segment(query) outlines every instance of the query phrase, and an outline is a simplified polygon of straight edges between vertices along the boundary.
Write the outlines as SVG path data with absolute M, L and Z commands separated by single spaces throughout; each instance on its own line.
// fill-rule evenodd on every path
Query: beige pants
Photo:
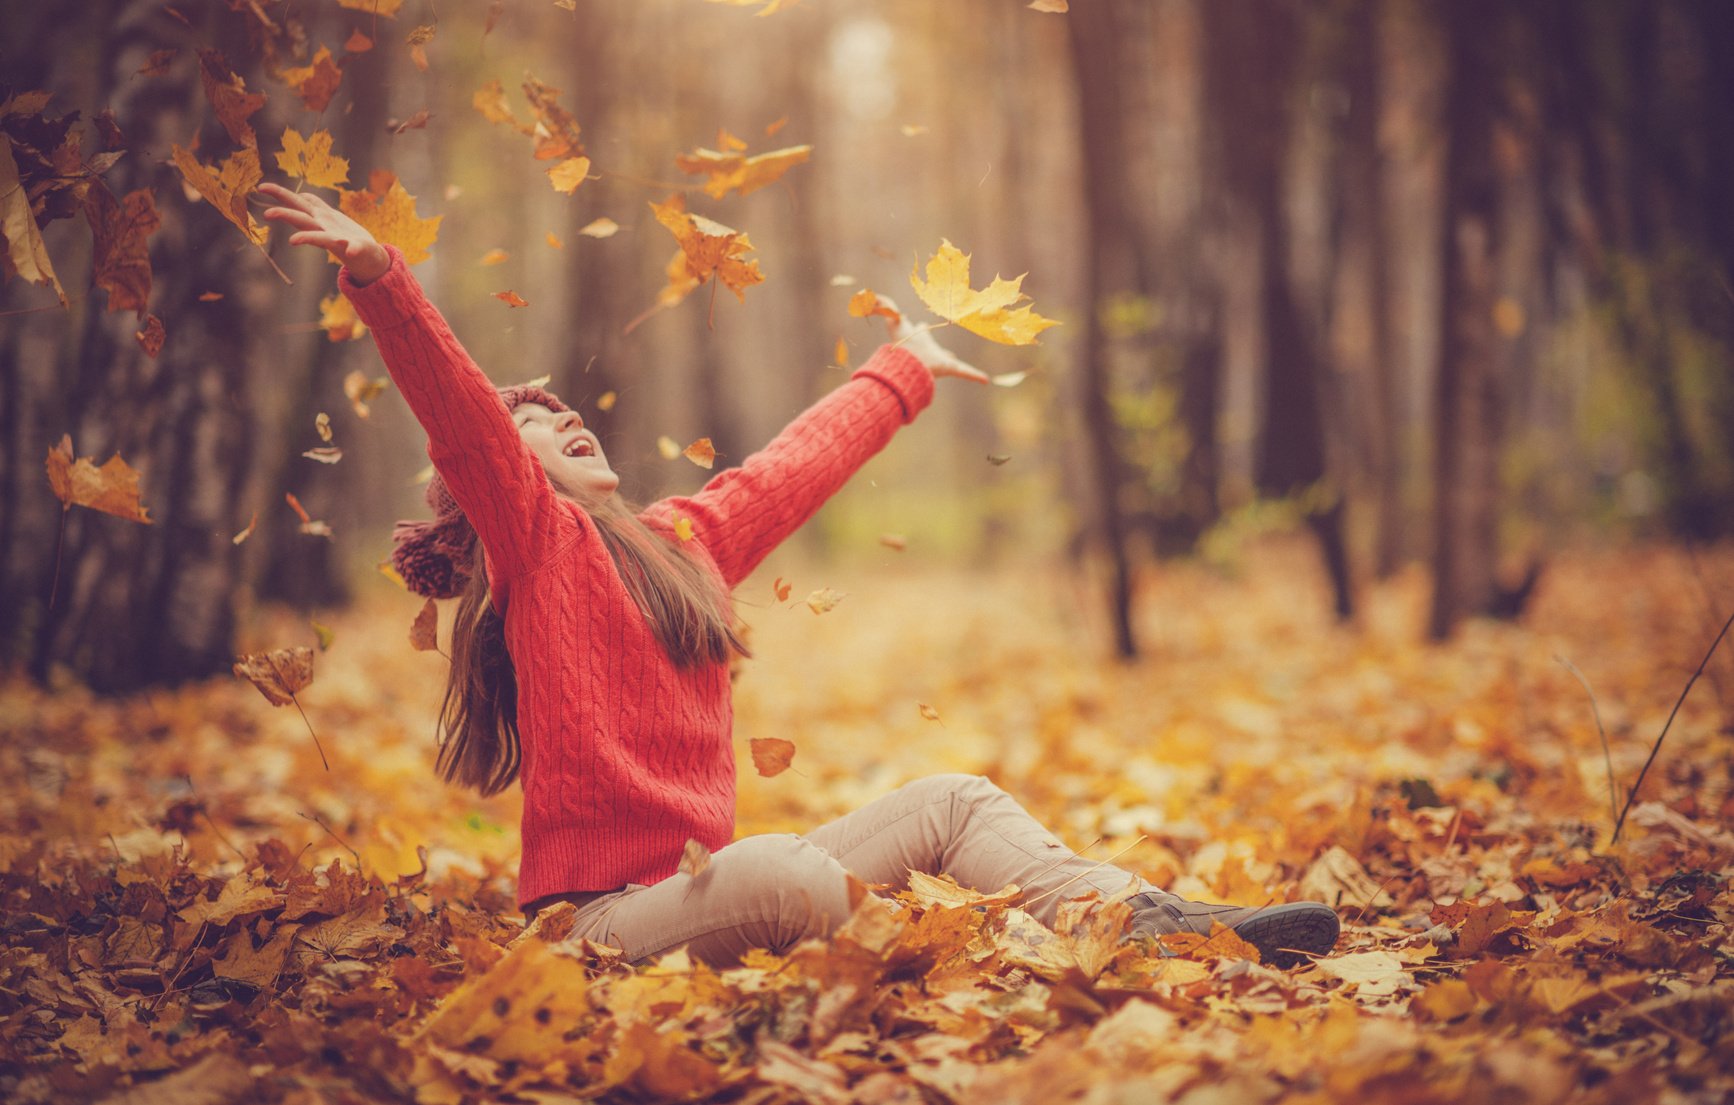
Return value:
M 744 838 L 716 852 L 701 878 L 676 875 L 652 886 L 635 885 L 591 898 L 580 905 L 573 934 L 621 948 L 632 961 L 653 957 L 686 944 L 691 955 L 716 967 L 734 964 L 751 947 L 783 951 L 803 939 L 828 933 L 848 918 L 846 872 L 865 883 L 904 888 L 910 871 L 950 875 L 964 886 L 991 892 L 1013 883 L 1021 887 L 1033 917 L 1050 925 L 1060 901 L 1094 892 L 1107 896 L 1125 888 L 1133 876 L 1124 870 L 1083 859 L 1067 848 L 1008 795 L 984 777 L 952 774 L 920 779 L 804 835 L 772 834 Z

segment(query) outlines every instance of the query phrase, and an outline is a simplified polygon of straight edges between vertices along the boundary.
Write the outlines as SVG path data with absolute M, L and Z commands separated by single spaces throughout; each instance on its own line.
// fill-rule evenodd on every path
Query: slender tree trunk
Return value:
M 1494 316 L 1502 198 L 1492 150 L 1502 69 L 1497 54 L 1498 5 L 1491 0 L 1461 0 L 1445 14 L 1449 56 L 1444 234 L 1443 325 L 1436 412 L 1436 471 L 1435 577 L 1429 634 L 1443 640 L 1462 617 L 1489 611 L 1495 601 L 1497 483 L 1502 391 Z
M 1069 24 L 1078 84 L 1086 209 L 1089 240 L 1084 293 L 1085 328 L 1078 379 L 1093 490 L 1096 538 L 1109 563 L 1108 604 L 1117 653 L 1128 658 L 1138 653 L 1131 620 L 1131 567 L 1126 542 L 1126 524 L 1120 500 L 1122 463 L 1116 444 L 1117 431 L 1111 407 L 1107 336 L 1099 314 L 1116 264 L 1113 256 L 1124 228 L 1115 187 L 1121 171 L 1117 152 L 1121 134 L 1114 57 L 1118 0 L 1100 0 L 1072 11 Z

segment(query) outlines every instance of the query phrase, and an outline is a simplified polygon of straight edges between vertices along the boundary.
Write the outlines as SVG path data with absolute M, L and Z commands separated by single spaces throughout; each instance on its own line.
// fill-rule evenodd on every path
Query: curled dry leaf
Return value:
M 707 848 L 695 839 L 688 839 L 683 848 L 682 855 L 677 868 L 678 873 L 689 875 L 695 879 L 705 873 L 711 863 L 711 853 Z
M 304 451 L 301 455 L 305 458 L 314 460 L 324 464 L 336 464 L 343 458 L 342 448 L 332 446 L 316 448 Z
M 921 717 L 927 720 L 937 722 L 941 720 L 938 711 L 933 707 L 926 703 L 918 703 L 918 711 Z
M 769 778 L 777 776 L 789 768 L 796 753 L 796 747 L 792 742 L 778 738 L 753 738 L 750 742 L 751 754 L 755 768 L 760 776 Z
M 322 411 L 316 414 L 315 423 L 316 430 L 321 440 L 327 443 L 331 442 L 333 438 L 329 415 Z
M 847 593 L 839 592 L 827 586 L 813 591 L 807 597 L 805 602 L 815 615 L 822 614 L 831 610 L 845 597 Z
M 883 316 L 894 325 L 900 322 L 902 317 L 899 312 L 884 302 L 876 293 L 869 289 L 863 287 L 851 297 L 848 306 L 849 315 L 856 318 L 868 318 L 874 316 Z
M 545 234 L 545 240 L 550 247 L 557 250 L 563 249 L 563 243 L 560 238 L 551 232 Z
M 508 251 L 497 247 L 489 250 L 481 257 L 478 263 L 482 266 L 486 267 L 498 265 L 508 260 L 510 256 Z
M 986 459 L 989 464 L 997 467 L 1006 464 L 1011 459 L 1011 455 L 999 454 L 987 454 Z
M 320 312 L 319 327 L 325 330 L 329 342 L 358 340 L 366 335 L 367 327 L 360 319 L 350 300 L 339 292 L 322 298 L 319 303 Z M 361 375 L 357 372 L 350 375 Z
M 359 369 L 346 374 L 343 385 L 345 395 L 349 400 L 358 417 L 366 420 L 370 415 L 369 402 L 378 397 L 390 383 L 387 377 L 369 377 Z
M 399 136 L 410 130 L 425 129 L 431 117 L 430 111 L 424 108 L 418 111 L 402 122 L 388 121 L 388 129 L 393 136 Z
M 312 519 L 295 495 L 285 492 L 285 500 L 296 513 L 300 521 L 299 529 L 303 534 L 329 538 L 333 535 L 330 527 L 325 521 Z
M 492 293 L 493 297 L 499 299 L 510 307 L 515 308 L 526 307 L 530 304 L 514 291 L 508 290 Z
M 905 551 L 908 543 L 905 535 L 887 533 L 881 535 L 879 539 L 880 544 L 895 551 Z
M 717 454 L 711 441 L 707 436 L 693 442 L 683 451 L 683 455 L 694 464 L 704 469 L 713 469 L 715 460 Z
M 599 240 L 609 238 L 616 234 L 620 229 L 619 225 L 612 219 L 605 217 L 600 217 L 587 224 L 579 230 L 579 234 Z
M 287 706 L 295 701 L 295 694 L 311 684 L 314 673 L 314 651 L 306 645 L 240 655 L 232 669 L 235 676 L 250 681 L 273 706 Z
M 327 651 L 334 642 L 335 633 L 332 628 L 311 618 L 308 623 L 315 633 L 319 651 Z
M 144 524 L 152 522 L 139 499 L 140 473 L 131 467 L 117 454 L 99 468 L 87 457 L 74 459 L 70 434 L 63 437 L 47 454 L 46 465 L 51 491 L 63 502 L 63 510 L 78 505 Z
M 255 532 L 258 521 L 258 514 L 256 510 L 252 515 L 248 525 L 241 531 L 232 538 L 232 544 L 238 546 L 245 541 Z
M 434 599 L 428 598 L 418 612 L 410 628 L 409 639 L 413 648 L 418 651 L 438 651 L 437 637 L 438 619 L 438 610 Z
M 145 317 L 143 328 L 135 333 L 136 339 L 146 354 L 153 359 L 158 356 L 166 340 L 166 333 L 161 319 L 153 313 Z
M 792 584 L 784 580 L 778 576 L 773 583 L 773 592 L 779 602 L 787 601 L 792 590 Z

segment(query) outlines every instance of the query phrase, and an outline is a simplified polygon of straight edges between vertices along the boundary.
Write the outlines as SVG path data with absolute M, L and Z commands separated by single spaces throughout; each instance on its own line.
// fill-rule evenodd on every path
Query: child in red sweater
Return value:
M 429 436 L 434 521 L 398 525 L 394 562 L 413 591 L 459 600 L 438 767 L 444 776 L 492 794 L 519 778 L 524 791 L 518 900 L 528 917 L 557 900 L 576 904 L 576 932 L 643 960 L 680 946 L 713 965 L 733 963 L 751 946 L 780 950 L 836 927 L 850 914 L 848 875 L 873 885 L 903 886 L 911 870 L 949 874 L 964 885 L 989 892 L 1016 883 L 1036 919 L 1051 924 L 1062 894 L 1114 896 L 1133 886 L 1133 936 L 1231 926 L 1272 962 L 1291 964 L 1331 949 L 1339 928 L 1335 913 L 1318 902 L 1239 908 L 1184 901 L 1117 868 L 1080 859 L 985 777 L 946 774 L 919 780 L 807 834 L 734 838 L 735 773 L 728 659 L 744 649 L 734 632 L 728 592 L 930 401 L 936 377 L 986 378 L 907 323 L 842 385 L 797 418 L 771 443 L 691 496 L 666 498 L 638 512 L 625 505 L 598 439 L 554 394 L 530 385 L 497 390 L 472 362 L 408 271 L 400 253 L 318 198 L 266 184 L 266 219 L 291 226 L 290 242 L 327 249 L 345 263 L 338 284 L 372 332 L 390 374 Z M 688 840 L 713 853 L 702 877 L 675 876 Z

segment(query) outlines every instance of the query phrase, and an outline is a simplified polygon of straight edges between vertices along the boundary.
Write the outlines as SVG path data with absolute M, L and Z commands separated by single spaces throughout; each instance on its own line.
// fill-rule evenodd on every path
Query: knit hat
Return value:
M 424 497 L 436 516 L 430 521 L 400 521 L 394 526 L 391 562 L 411 592 L 430 598 L 453 598 L 462 593 L 468 582 L 477 535 L 443 479 L 436 470 L 429 483 Z M 525 403 L 537 403 L 559 414 L 569 409 L 560 399 L 545 389 L 532 383 L 497 389 L 508 412 Z

